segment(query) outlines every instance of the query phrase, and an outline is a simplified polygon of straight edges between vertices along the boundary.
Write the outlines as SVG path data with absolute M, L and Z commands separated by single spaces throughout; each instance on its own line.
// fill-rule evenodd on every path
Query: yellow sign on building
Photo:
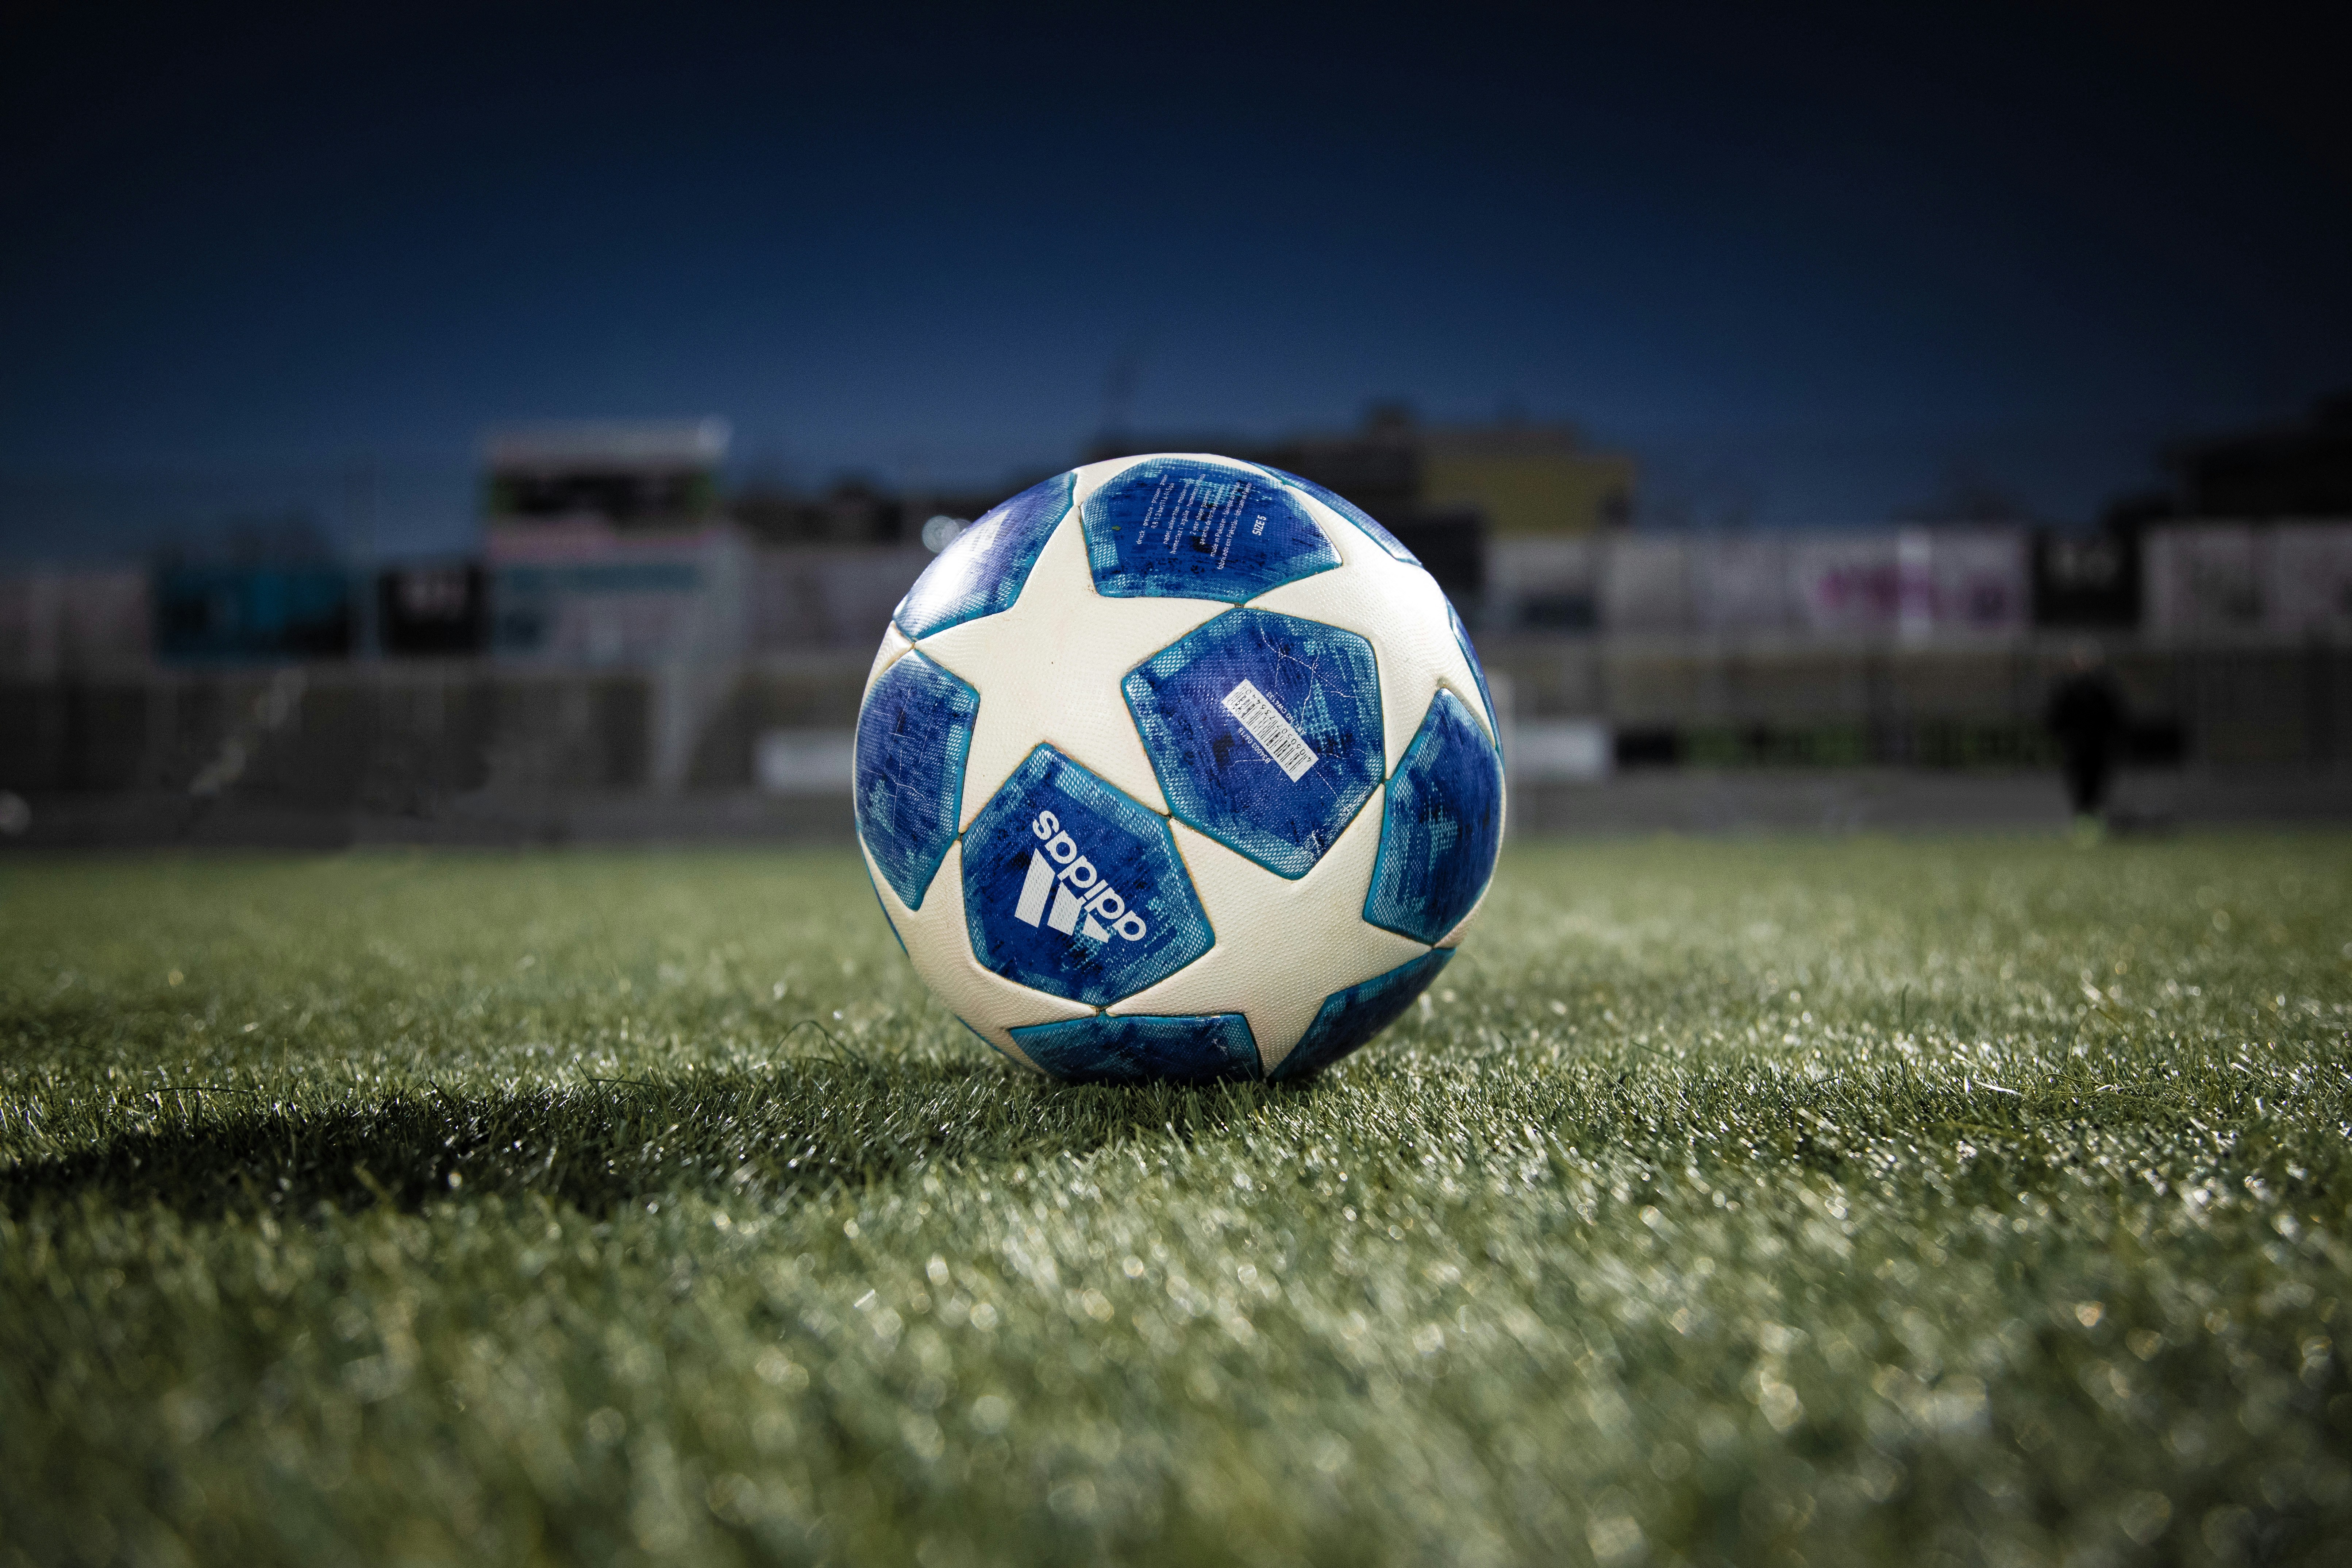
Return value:
M 1421 433 L 1421 491 L 1423 503 L 1433 508 L 1475 507 L 1485 516 L 1490 534 L 1500 537 L 1583 535 L 1622 527 L 1630 521 L 1636 470 L 1631 456 L 1585 448 L 1572 427 L 1565 426 L 1498 426 L 1471 428 L 1433 428 Z

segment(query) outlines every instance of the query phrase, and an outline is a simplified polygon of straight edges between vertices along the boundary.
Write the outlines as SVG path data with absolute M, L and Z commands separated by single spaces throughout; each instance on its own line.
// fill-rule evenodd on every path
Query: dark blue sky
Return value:
M 0 53 L 0 540 L 9 553 L 68 553 L 276 489 L 328 495 L 357 456 L 378 463 L 387 544 L 458 538 L 473 442 L 486 423 L 548 416 L 725 414 L 741 462 L 812 481 L 845 468 L 961 482 L 1067 462 L 1102 416 L 1108 367 L 1136 356 L 1135 426 L 1259 434 L 1350 423 L 1370 397 L 1404 396 L 1433 418 L 1566 417 L 1645 457 L 1650 518 L 1852 524 L 1986 486 L 2064 521 L 2149 479 L 2152 444 L 2168 435 L 2287 415 L 2352 375 L 2352 132 L 2336 44 L 2290 11 L 1868 6 L 1786 17 L 1667 4 L 1591 13 L 1432 7 L 1401 20 L 1207 8 L 936 16 L 845 7 L 823 22 L 715 9 L 411 5 L 364 17 L 247 9 L 156 19 L 53 5 L 12 11 Z

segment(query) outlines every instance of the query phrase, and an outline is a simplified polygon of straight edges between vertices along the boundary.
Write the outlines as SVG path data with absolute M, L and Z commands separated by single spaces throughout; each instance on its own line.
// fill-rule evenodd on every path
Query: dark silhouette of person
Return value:
M 2045 721 L 2058 746 L 2069 802 L 2077 819 L 2096 820 L 2101 816 L 2124 735 L 2126 714 L 2122 693 L 2095 645 L 2083 644 L 2071 650 L 2066 672 L 2053 689 Z

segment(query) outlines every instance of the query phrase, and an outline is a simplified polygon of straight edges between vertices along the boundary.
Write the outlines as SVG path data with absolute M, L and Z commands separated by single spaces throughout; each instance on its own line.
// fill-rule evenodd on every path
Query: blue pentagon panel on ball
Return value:
M 1238 1014 L 1181 1016 L 1108 1016 L 1012 1028 L 1013 1037 L 1034 1064 L 1060 1079 L 1083 1082 L 1129 1082 L 1158 1079 L 1192 1082 L 1256 1079 L 1262 1075 L 1258 1054 L 1245 1017 Z
M 982 807 L 965 834 L 962 861 L 967 925 L 973 952 L 982 966 L 1007 979 L 1091 1005 L 1104 1006 L 1161 981 L 1210 949 L 1214 938 L 1162 817 L 1049 746 L 1040 745 Z
M 1434 943 L 1468 914 L 1490 879 L 1500 843 L 1503 781 L 1499 752 L 1466 706 L 1451 691 L 1440 690 L 1389 784 L 1381 844 L 1362 915 L 1368 922 L 1419 941 Z
M 956 835 L 966 760 L 980 698 L 973 688 L 919 653 L 908 653 L 886 668 L 868 689 L 861 708 L 856 739 L 856 820 L 858 833 L 903 903 L 919 909 L 926 890 Z
M 1359 1048 L 1403 1013 L 1453 957 L 1451 950 L 1437 949 L 1328 997 L 1299 1043 L 1277 1066 L 1272 1076 L 1276 1079 L 1291 1079 L 1311 1076 Z
M 1240 603 L 1285 584 L 1340 565 L 1339 555 L 1308 513 L 1276 482 L 1253 469 L 1188 458 L 1152 458 L 1121 472 L 1096 491 L 1081 509 L 1091 569 L 1097 591 L 1110 597 L 1189 597 Z
M 1449 599 L 1447 603 L 1448 616 L 1454 638 L 1475 678 L 1491 730 L 1496 737 L 1499 745 L 1499 726 L 1487 680 L 1464 623 Z
M 918 640 L 955 625 L 1007 610 L 1015 602 L 1048 537 L 1068 511 L 1075 489 L 1075 475 L 1067 473 L 1037 484 L 990 510 L 957 537 L 920 575 L 896 609 L 893 619 L 908 637 Z
M 1360 636 L 1323 623 L 1242 607 L 1219 616 L 1130 671 L 1123 683 L 1126 698 L 1161 787 L 1178 818 L 1285 878 L 1297 879 L 1311 869 L 1381 784 L 1385 757 L 1377 670 L 1372 647 Z
M 1357 526 L 1393 558 L 1410 564 L 1421 565 L 1417 557 L 1386 528 L 1360 508 L 1327 488 L 1301 477 L 1278 468 L 1268 468 L 1267 471 L 1276 476 L 1286 483 L 1313 497 Z

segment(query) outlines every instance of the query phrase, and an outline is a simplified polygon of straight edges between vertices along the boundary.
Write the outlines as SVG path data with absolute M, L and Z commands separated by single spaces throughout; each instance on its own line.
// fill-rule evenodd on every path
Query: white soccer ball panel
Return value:
M 893 663 L 916 646 L 893 624 L 887 628 L 880 647 L 869 669 L 866 686 L 869 689 L 876 679 Z
M 1423 955 L 1426 945 L 1365 923 L 1361 912 L 1381 836 L 1381 801 L 1376 795 L 1305 878 L 1286 879 L 1180 822 L 1172 825 L 1176 843 L 1216 938 L 1210 951 L 1160 984 L 1112 1005 L 1112 1014 L 1164 1015 L 1239 1012 L 1247 1019 L 1263 1068 L 1270 1074 L 1290 1054 L 1330 994 Z
M 960 825 L 964 827 L 1038 743 L 1049 743 L 1163 816 L 1168 808 L 1119 688 L 1126 670 L 1227 607 L 1218 602 L 1187 599 L 1107 599 L 1095 590 L 1077 513 L 1073 510 L 1046 541 L 1011 610 L 959 624 L 921 640 L 922 652 L 979 690 L 980 706 L 965 771 Z
M 1499 746 L 1474 671 L 1454 637 L 1444 595 L 1425 569 L 1392 559 L 1365 534 L 1312 497 L 1300 493 L 1297 498 L 1342 555 L 1342 568 L 1286 584 L 1251 601 L 1253 607 L 1319 621 L 1355 632 L 1372 643 L 1380 666 L 1387 766 L 1392 771 L 1422 721 L 1436 689 L 1453 689 Z

